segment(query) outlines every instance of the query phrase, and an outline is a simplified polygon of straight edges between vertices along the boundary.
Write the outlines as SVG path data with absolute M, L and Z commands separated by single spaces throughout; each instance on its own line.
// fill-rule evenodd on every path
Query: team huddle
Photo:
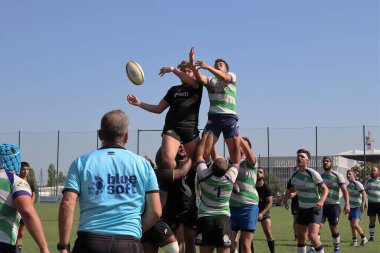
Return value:
M 273 198 L 272 189 L 264 182 L 265 170 L 259 167 L 249 139 L 240 135 L 236 105 L 237 78 L 225 60 L 217 58 L 212 66 L 201 60 L 195 60 L 195 49 L 191 48 L 188 61 L 183 61 L 176 67 L 166 66 L 160 69 L 159 75 L 173 73 L 180 79 L 181 84 L 170 88 L 158 104 L 145 103 L 130 93 L 127 98 L 128 103 L 154 113 L 161 113 L 168 108 L 162 133 L 162 142 L 155 158 L 155 164 L 147 157 L 141 157 L 127 150 L 129 118 L 122 110 L 115 110 L 105 113 L 100 122 L 99 138 L 102 143 L 101 148 L 79 157 L 74 160 L 69 169 L 58 214 L 59 238 L 57 248 L 61 253 L 72 252 L 105 253 L 139 252 L 157 253 L 160 247 L 167 253 L 195 253 L 198 245 L 201 253 L 211 253 L 216 249 L 217 253 L 236 252 L 254 252 L 254 235 L 257 223 L 261 223 L 271 253 L 275 253 L 275 245 L 270 214 Z M 311 240 L 310 252 L 325 252 L 319 237 L 324 221 L 328 219 L 335 253 L 339 252 L 340 242 L 338 223 L 341 210 L 341 194 L 345 200 L 344 211 L 348 216 L 352 232 L 352 246 L 357 246 L 357 233 L 361 238 L 360 246 L 365 246 L 368 240 L 359 224 L 361 216 L 366 206 L 368 192 L 369 242 L 374 240 L 376 216 L 380 217 L 380 181 L 378 168 L 372 167 L 371 176 L 364 186 L 357 180 L 354 171 L 347 171 L 348 186 L 342 174 L 332 170 L 332 157 L 324 157 L 322 162 L 325 171 L 322 175 L 308 167 L 311 152 L 300 148 L 297 152 L 297 166 L 289 181 L 288 188 L 283 200 L 287 209 L 287 199 L 292 199 L 292 213 L 294 217 L 294 231 L 297 242 L 297 253 L 307 253 L 306 241 Z M 2 165 L 0 171 L 0 202 L 5 208 L 0 209 L 0 252 L 20 252 L 20 245 L 17 241 L 21 217 L 42 252 L 49 252 L 40 220 L 33 207 L 32 192 L 27 182 L 16 175 L 20 173 L 20 155 L 17 147 L 3 143 L 1 150 Z M 207 90 L 210 104 L 207 123 L 201 136 L 198 128 L 200 107 L 204 86 Z M 80 218 L 76 242 L 71 250 L 70 238 L 77 201 L 80 207 Z M 219 156 L 216 144 L 222 132 L 230 158 Z M 204 75 L 201 70 L 210 72 L 211 76 Z

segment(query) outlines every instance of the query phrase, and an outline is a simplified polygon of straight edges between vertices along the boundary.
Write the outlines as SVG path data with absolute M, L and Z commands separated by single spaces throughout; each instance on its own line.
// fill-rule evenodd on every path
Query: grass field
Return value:
M 296 252 L 296 242 L 293 240 L 292 219 L 290 212 L 280 207 L 274 207 L 271 211 L 273 225 L 273 229 L 276 242 L 276 253 L 289 253 Z M 56 248 L 56 244 L 58 241 L 58 225 L 57 221 L 59 204 L 36 204 L 36 208 L 42 220 L 46 236 L 51 252 L 57 252 Z M 375 242 L 370 242 L 364 247 L 350 247 L 348 246 L 351 240 L 351 231 L 346 216 L 342 215 L 339 227 L 341 235 L 341 253 L 350 253 L 367 252 L 376 253 L 380 252 L 380 227 L 378 223 L 376 225 L 375 238 Z M 265 253 L 269 252 L 264 234 L 263 233 L 260 224 L 259 225 L 254 237 L 255 253 Z M 37 253 L 39 251 L 28 232 L 26 232 L 23 249 L 22 253 Z M 321 239 L 325 247 L 325 253 L 333 252 L 331 236 L 329 230 L 326 226 L 321 235 Z M 79 211 L 77 207 L 76 212 L 76 217 L 74 223 L 73 230 L 71 234 L 71 245 L 73 245 L 76 237 L 76 230 L 78 225 Z M 360 224 L 368 237 L 368 217 L 365 214 Z

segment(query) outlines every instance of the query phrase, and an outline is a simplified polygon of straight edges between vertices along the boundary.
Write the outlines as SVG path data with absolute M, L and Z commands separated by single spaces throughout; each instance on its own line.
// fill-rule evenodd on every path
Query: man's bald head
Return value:
M 123 111 L 119 110 L 114 110 L 107 113 L 102 117 L 101 122 L 101 127 L 99 131 L 99 136 L 102 141 L 107 143 L 111 142 L 112 143 L 122 142 L 125 143 L 124 139 L 128 131 L 128 123 L 129 125 L 128 117 Z

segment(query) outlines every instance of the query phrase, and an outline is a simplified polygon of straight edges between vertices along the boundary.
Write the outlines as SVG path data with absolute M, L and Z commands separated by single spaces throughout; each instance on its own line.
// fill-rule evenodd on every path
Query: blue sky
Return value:
M 235 1 L 231 4 L 213 1 L 120 1 L 0 1 L 0 100 L 3 106 L 0 133 L 18 131 L 41 132 L 58 131 L 90 131 L 98 129 L 100 118 L 107 111 L 117 108 L 125 110 L 130 116 L 130 129 L 162 129 L 165 114 L 156 115 L 128 105 L 125 98 L 130 93 L 149 103 L 158 103 L 170 87 L 179 83 L 173 75 L 158 76 L 160 67 L 176 65 L 183 59 L 187 59 L 190 46 L 196 46 L 196 58 L 212 64 L 216 58 L 223 58 L 228 61 L 231 71 L 237 74 L 238 92 L 237 98 L 240 127 L 246 129 L 271 127 L 275 128 L 376 126 L 380 126 L 380 10 L 379 1 L 372 0 L 362 1 L 350 0 L 324 1 Z M 128 60 L 135 60 L 144 68 L 146 81 L 140 86 L 135 86 L 127 79 L 124 68 Z M 204 126 L 207 118 L 208 102 L 205 92 L 200 117 L 200 127 Z

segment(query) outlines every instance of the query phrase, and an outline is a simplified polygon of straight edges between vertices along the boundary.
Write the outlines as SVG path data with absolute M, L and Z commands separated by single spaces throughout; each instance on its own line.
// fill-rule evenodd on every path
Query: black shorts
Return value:
M 103 235 L 85 232 L 78 232 L 78 236 L 75 242 L 74 247 L 72 252 L 75 253 L 91 252 L 92 253 L 119 253 L 130 252 L 143 253 L 143 249 L 140 240 L 131 236 L 117 235 Z
M 257 221 L 262 221 L 267 219 L 271 219 L 270 212 L 266 212 L 263 216 L 264 217 L 260 220 Z
M 341 210 L 341 208 L 339 204 L 325 204 L 323 207 L 323 224 L 327 219 L 330 225 L 336 225 L 338 224 Z
M 230 239 L 231 232 L 230 217 L 223 215 L 218 216 L 210 216 L 202 217 L 197 220 L 197 230 L 195 244 L 198 246 L 205 246 L 224 247 L 226 248 L 231 246 L 231 237 Z
M 143 243 L 149 242 L 150 243 L 158 247 L 160 243 L 164 241 L 173 235 L 174 235 L 172 231 L 168 225 L 164 222 L 160 220 L 155 223 L 155 225 L 143 234 L 141 241 Z
M 292 215 L 297 215 L 298 213 L 299 206 L 298 199 L 298 197 L 296 200 L 292 199 L 291 204 L 291 211 Z
M 163 221 L 167 223 L 172 230 L 173 231 L 175 231 L 182 223 L 186 228 L 196 229 L 197 223 L 198 208 L 197 208 L 195 200 L 195 195 L 194 197 L 194 201 L 188 205 L 184 205 L 176 203 L 168 203 L 168 201 L 165 207 L 163 217 Z
M 190 126 L 186 127 L 188 126 L 167 127 L 165 126 L 163 130 L 162 135 L 168 135 L 174 138 L 183 144 L 189 143 L 195 139 L 199 138 L 199 133 L 200 133 L 197 127 L 197 126 L 188 125 Z
M 14 245 L 8 244 L 1 242 L 0 243 L 0 253 L 19 253 L 18 247 Z
M 323 210 L 322 208 L 320 211 L 315 210 L 314 206 L 313 208 L 309 208 L 305 209 L 303 208 L 299 208 L 298 211 L 296 222 L 298 224 L 302 225 L 307 226 L 312 223 L 319 224 L 323 223 L 322 222 L 322 218 Z
M 380 203 L 368 203 L 367 215 L 370 216 L 376 216 L 376 214 L 379 218 L 380 216 Z

